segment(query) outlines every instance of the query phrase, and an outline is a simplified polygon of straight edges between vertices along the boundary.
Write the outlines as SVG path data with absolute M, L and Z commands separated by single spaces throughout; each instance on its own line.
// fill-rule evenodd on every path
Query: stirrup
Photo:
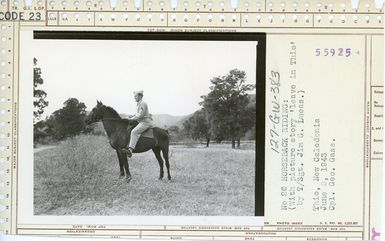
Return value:
M 126 153 L 128 157 L 132 157 L 132 151 L 134 150 L 130 150 L 133 148 L 127 148 L 125 147 L 121 149 L 124 153 Z

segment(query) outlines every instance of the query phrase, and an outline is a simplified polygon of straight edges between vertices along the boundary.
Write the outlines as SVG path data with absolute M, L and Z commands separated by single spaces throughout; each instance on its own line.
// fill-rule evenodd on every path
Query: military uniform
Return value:
M 132 117 L 129 119 L 138 121 L 140 123 L 133 129 L 132 129 L 130 138 L 129 147 L 133 149 L 134 150 L 137 143 L 139 139 L 141 134 L 146 130 L 151 127 L 153 127 L 152 118 L 151 114 L 149 112 L 147 104 L 142 100 L 140 100 L 137 104 L 137 113 Z

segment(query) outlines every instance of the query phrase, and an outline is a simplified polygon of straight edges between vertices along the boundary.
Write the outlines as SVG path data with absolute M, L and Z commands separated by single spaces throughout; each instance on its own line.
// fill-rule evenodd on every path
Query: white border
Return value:
M 33 78 L 33 55 L 31 50 L 28 46 L 28 42 L 33 41 L 33 33 L 30 29 L 29 31 L 20 30 L 20 60 L 19 101 L 19 126 L 18 175 L 18 224 L 79 224 L 128 225 L 223 225 L 246 226 L 263 226 L 264 217 L 238 216 L 37 216 L 33 214 L 33 130 L 32 126 L 33 120 L 33 85 L 31 81 Z

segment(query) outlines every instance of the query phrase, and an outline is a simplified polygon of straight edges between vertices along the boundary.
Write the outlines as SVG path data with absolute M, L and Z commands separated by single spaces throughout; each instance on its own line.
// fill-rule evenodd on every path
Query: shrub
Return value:
M 83 135 L 74 137 L 61 142 L 58 147 L 51 150 L 49 155 L 43 157 L 39 157 L 40 161 L 37 162 L 35 157 L 35 177 L 38 176 L 42 186 L 45 191 L 45 198 L 51 209 L 70 204 L 75 200 L 86 199 L 96 199 L 104 185 L 102 177 L 106 171 L 100 155 L 107 152 L 100 149 L 106 148 L 106 142 L 105 138 L 98 136 L 87 136 Z

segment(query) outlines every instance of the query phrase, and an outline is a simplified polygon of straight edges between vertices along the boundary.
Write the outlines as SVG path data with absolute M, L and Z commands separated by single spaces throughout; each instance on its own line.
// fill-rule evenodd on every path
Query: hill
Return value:
M 163 128 L 173 126 L 183 127 L 182 126 L 184 121 L 192 115 L 193 114 L 182 116 L 175 116 L 167 114 L 153 114 L 152 116 L 154 125 Z M 124 114 L 120 114 L 121 117 L 124 118 L 128 118 L 128 115 Z
M 184 116 L 175 116 L 167 114 L 155 114 L 157 115 L 153 115 L 153 121 L 156 126 L 163 128 L 173 126 L 177 126 L 182 127 L 183 123 L 190 115 Z

